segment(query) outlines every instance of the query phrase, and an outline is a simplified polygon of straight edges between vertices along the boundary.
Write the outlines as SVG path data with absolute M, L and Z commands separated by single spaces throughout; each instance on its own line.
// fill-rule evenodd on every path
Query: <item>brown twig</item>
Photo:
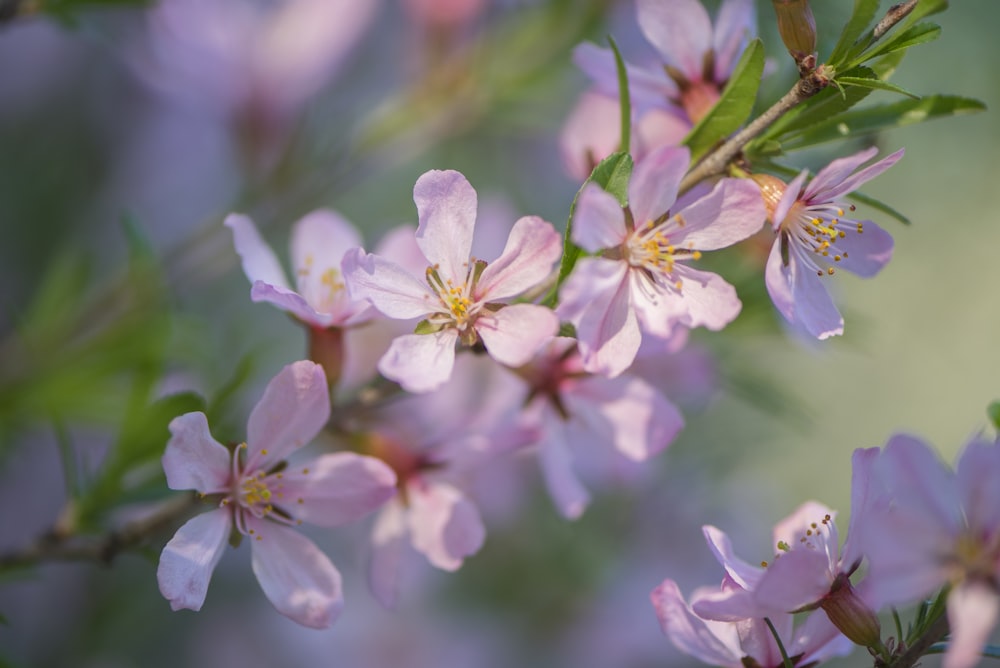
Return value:
M 831 80 L 825 75 L 825 66 L 821 65 L 811 73 L 799 80 L 792 89 L 768 109 L 701 161 L 685 176 L 680 185 L 680 193 L 684 193 L 703 180 L 722 173 L 730 162 L 736 157 L 746 144 L 756 137 L 794 107 L 815 95 L 828 86 Z
M 45 561 L 94 561 L 109 565 L 118 554 L 140 544 L 150 537 L 176 523 L 197 506 L 198 496 L 192 493 L 177 496 L 167 501 L 154 512 L 140 519 L 127 523 L 120 528 L 101 535 L 87 536 L 72 533 L 58 527 L 48 531 L 28 546 L 0 555 L 0 570 L 32 566 Z

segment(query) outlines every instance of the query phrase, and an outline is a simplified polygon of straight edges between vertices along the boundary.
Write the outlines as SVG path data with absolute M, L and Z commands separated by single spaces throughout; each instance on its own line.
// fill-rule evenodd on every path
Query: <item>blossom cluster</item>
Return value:
M 776 525 L 772 537 L 775 554 L 756 566 L 735 555 L 728 535 L 711 525 L 703 528 L 708 547 L 725 571 L 720 587 L 699 589 L 687 603 L 674 579 L 667 579 L 650 594 L 663 631 L 679 649 L 711 665 L 740 666 L 750 660 L 763 667 L 783 665 L 778 642 L 794 665 L 805 665 L 849 652 L 854 642 L 887 662 L 906 649 L 907 637 L 884 639 L 877 613 L 887 606 L 911 604 L 936 594 L 945 599 L 951 638 L 943 663 L 948 668 L 968 668 L 976 664 L 1000 611 L 1000 521 L 995 480 L 1000 473 L 1000 441 L 978 436 L 967 442 L 953 470 L 943 464 L 930 446 L 916 437 L 903 434 L 893 436 L 883 448 L 858 449 L 854 452 L 850 520 L 845 541 L 840 545 L 834 510 L 810 500 Z M 793 623 L 794 613 L 809 613 L 798 625 Z

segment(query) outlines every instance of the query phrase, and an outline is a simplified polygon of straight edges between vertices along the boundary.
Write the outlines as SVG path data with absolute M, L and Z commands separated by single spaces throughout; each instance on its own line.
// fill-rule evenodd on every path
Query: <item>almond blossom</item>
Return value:
M 895 435 L 888 441 L 877 463 L 874 476 L 889 493 L 890 501 L 872 512 L 865 526 L 864 537 L 873 596 L 882 604 L 902 604 L 919 600 L 948 585 L 947 612 L 951 636 L 943 662 L 944 668 L 969 668 L 979 661 L 984 643 L 1000 618 L 1000 490 L 1000 445 L 979 436 L 972 438 L 959 456 L 954 471 L 945 466 L 928 444 L 910 435 Z
M 859 171 L 854 171 L 877 154 L 877 148 L 872 147 L 853 155 L 833 161 L 805 186 L 805 170 L 786 186 L 775 177 L 760 175 L 754 177 L 760 185 L 776 237 L 766 266 L 765 277 L 767 289 L 775 306 L 788 322 L 820 340 L 843 333 L 843 319 L 824 285 L 839 267 L 864 278 L 875 276 L 892 257 L 893 241 L 889 234 L 871 221 L 859 221 L 846 216 L 856 207 L 842 202 L 841 198 L 888 169 L 903 156 L 902 149 Z
M 722 329 L 737 316 L 742 306 L 733 287 L 715 274 L 688 267 L 688 263 L 700 259 L 702 251 L 724 248 L 747 238 L 760 229 L 766 215 L 757 186 L 749 180 L 723 179 L 708 194 L 672 212 L 681 179 L 688 168 L 690 154 L 686 148 L 664 147 L 651 154 L 637 164 L 628 185 L 628 204 L 624 209 L 614 197 L 592 182 L 586 185 L 579 196 L 572 224 L 572 241 L 595 256 L 581 259 L 561 289 L 559 315 L 575 324 L 585 370 L 610 376 L 621 374 L 634 361 L 644 332 L 668 339 L 677 327 Z
M 354 248 L 344 256 L 344 272 L 352 298 L 369 300 L 384 316 L 397 319 L 424 318 L 416 333 L 396 338 L 378 365 L 381 373 L 410 392 L 426 392 L 441 386 L 451 376 L 457 343 L 467 346 L 483 345 L 491 357 L 502 364 L 515 367 L 527 362 L 542 343 L 558 331 L 558 318 L 551 310 L 529 303 L 510 304 L 506 302 L 542 282 L 549 274 L 561 254 L 561 238 L 551 224 L 535 216 L 521 217 L 514 225 L 502 255 L 490 264 L 470 256 L 477 206 L 477 193 L 459 172 L 431 170 L 420 177 L 413 188 L 419 219 L 416 241 L 428 263 L 424 276 L 417 277 L 389 259 Z
M 871 594 L 855 589 L 849 577 L 860 567 L 863 555 L 860 535 L 873 507 L 881 500 L 872 490 L 872 470 L 878 449 L 858 449 L 853 455 L 852 512 L 847 541 L 840 546 L 834 511 L 822 504 L 812 501 L 805 503 L 774 527 L 773 540 L 777 550 L 775 556 L 755 566 L 737 557 L 726 534 L 713 526 L 705 526 L 703 530 L 710 549 L 728 575 L 738 586 L 702 599 L 696 606 L 695 611 L 703 617 L 729 621 L 792 612 L 820 607 L 840 630 L 855 643 L 870 647 L 880 645 L 880 626 L 867 600 Z
M 715 621 L 697 616 L 697 603 L 701 597 L 713 594 L 714 590 L 702 589 L 695 593 L 693 605 L 688 605 L 674 580 L 667 579 L 652 591 L 650 597 L 664 633 L 679 650 L 713 666 L 725 668 L 778 668 L 784 665 L 783 657 L 772 633 L 763 618 L 746 619 L 737 621 Z M 833 657 L 847 654 L 853 647 L 822 614 L 812 613 L 803 623 L 793 626 L 792 614 L 779 614 L 769 617 L 793 666 L 810 666 Z M 728 577 L 722 588 L 723 592 L 737 590 L 740 586 Z
M 589 494 L 574 472 L 573 459 L 587 455 L 605 460 L 608 454 L 616 454 L 632 462 L 644 461 L 666 448 L 683 428 L 684 420 L 676 406 L 645 380 L 625 375 L 611 379 L 586 373 L 572 338 L 558 337 L 546 344 L 532 362 L 517 370 L 517 375 L 527 383 L 523 420 L 541 431 L 538 441 L 539 456 L 546 485 L 560 513 L 570 519 L 578 518 L 589 503 Z
M 328 628 L 336 619 L 344 605 L 340 573 L 313 542 L 290 528 L 304 522 L 331 527 L 358 519 L 386 502 L 395 492 L 396 475 L 380 460 L 351 453 L 326 454 L 310 461 L 286 464 L 286 459 L 318 434 L 330 416 L 329 394 L 322 368 L 308 360 L 287 365 L 270 383 L 249 417 L 246 440 L 231 451 L 211 436 L 204 412 L 185 413 L 170 423 L 171 436 L 162 461 L 170 489 L 193 489 L 218 503 L 218 508 L 189 520 L 162 549 L 157 575 L 160 591 L 174 610 L 202 608 L 210 578 L 233 531 L 251 541 L 252 568 L 265 594 L 280 613 L 307 627 Z

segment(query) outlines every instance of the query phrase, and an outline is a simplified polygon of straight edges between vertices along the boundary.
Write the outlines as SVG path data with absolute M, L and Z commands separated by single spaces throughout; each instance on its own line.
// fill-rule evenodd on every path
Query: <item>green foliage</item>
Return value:
M 825 61 L 836 70 L 842 69 L 848 58 L 850 51 L 867 26 L 873 21 L 878 10 L 880 0 L 855 0 L 853 12 L 830 55 Z
M 884 81 L 877 77 L 874 72 L 870 72 L 872 76 L 838 76 L 836 79 L 837 84 L 879 90 L 883 90 L 900 94 L 913 99 L 920 99 L 918 96 L 897 85 Z
M 1000 400 L 991 403 L 987 409 L 987 414 L 993 424 L 994 428 L 1000 431 Z
M 575 211 L 580 195 L 588 183 L 595 183 L 616 197 L 623 208 L 627 203 L 627 189 L 633 166 L 633 160 L 628 153 L 616 152 L 601 161 L 595 168 L 576 195 L 571 205 L 564 240 L 564 249 L 557 283 L 542 303 L 551 307 L 556 305 L 559 288 L 572 271 L 583 250 L 572 241 L 572 228 Z
M 914 100 L 910 99 L 850 111 L 834 116 L 814 125 L 792 133 L 778 143 L 781 151 L 797 150 L 831 141 L 866 136 L 882 130 L 906 126 L 937 118 L 985 110 L 985 105 L 978 100 L 950 95 L 934 95 Z
M 874 47 L 864 52 L 850 64 L 854 66 L 893 52 L 907 49 L 912 46 L 929 42 L 937 39 L 940 35 L 941 29 L 938 25 L 930 23 L 922 23 L 913 26 L 896 34 Z
M 628 153 L 630 149 L 631 111 L 631 105 L 626 67 L 623 59 L 615 41 L 609 35 L 608 39 L 615 58 L 619 92 L 619 101 L 621 121 L 619 152 Z
M 38 4 L 42 11 L 69 25 L 73 25 L 79 13 L 100 8 L 137 8 L 151 6 L 155 0 L 39 0 Z
M 690 148 L 693 162 L 699 161 L 716 143 L 732 134 L 746 121 L 752 111 L 761 79 L 765 60 L 763 44 L 758 38 L 748 45 L 735 69 L 731 78 L 722 92 L 718 101 L 690 132 L 683 143 Z

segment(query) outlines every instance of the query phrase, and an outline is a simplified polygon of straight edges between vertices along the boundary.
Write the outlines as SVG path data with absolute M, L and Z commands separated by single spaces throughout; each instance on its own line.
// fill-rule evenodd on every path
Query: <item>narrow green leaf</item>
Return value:
M 848 198 L 857 202 L 875 209 L 892 217 L 905 225 L 911 225 L 910 219 L 900 212 L 882 201 L 857 191 L 855 191 L 847 195 Z
M 690 132 L 683 143 L 690 148 L 693 162 L 697 161 L 719 141 L 729 136 L 743 124 L 751 113 L 759 87 L 765 59 L 762 42 L 758 38 L 748 45 L 718 101 Z
M 906 50 L 901 50 L 886 54 L 869 62 L 868 65 L 877 76 L 884 81 L 888 81 L 893 75 L 903 59 L 907 52 Z
M 559 288 L 572 271 L 577 261 L 582 254 L 582 249 L 572 241 L 572 228 L 576 207 L 581 193 L 588 183 L 595 183 L 614 196 L 624 208 L 627 203 L 627 189 L 633 166 L 633 160 L 628 153 L 616 152 L 607 157 L 598 164 L 575 196 L 570 208 L 564 239 L 563 253 L 557 283 L 542 301 L 545 306 L 554 307 L 557 302 Z
M 609 36 L 607 37 L 615 58 L 619 92 L 619 100 L 621 121 L 619 152 L 628 153 L 630 149 L 631 111 L 627 73 L 625 63 L 613 38 Z
M 935 40 L 940 36 L 941 30 L 940 26 L 932 23 L 922 23 L 913 26 L 901 32 L 882 42 L 873 48 L 864 52 L 855 58 L 851 65 L 857 65 L 883 55 L 897 51 L 904 50 L 916 45 L 930 42 Z
M 945 11 L 949 6 L 948 0 L 921 0 L 903 22 L 899 27 L 905 29 L 914 24 L 923 18 Z
M 874 106 L 841 114 L 800 132 L 782 142 L 782 150 L 796 150 L 830 141 L 863 136 L 886 129 L 906 126 L 937 118 L 981 111 L 986 108 L 983 103 L 975 99 L 946 95 L 934 95 L 915 100 L 907 99 L 893 103 Z
M 987 409 L 987 413 L 992 422 L 993 422 L 994 428 L 1000 431 L 1000 400 L 991 403 Z
M 868 25 L 873 21 L 879 6 L 879 0 L 855 0 L 853 12 L 848 22 L 845 26 L 836 44 L 827 61 L 833 68 L 838 69 L 842 68 L 852 47 Z
M 856 77 L 837 77 L 836 82 L 853 86 L 858 86 L 871 89 L 883 90 L 897 93 L 913 99 L 920 99 L 918 96 L 897 85 L 876 78 Z

